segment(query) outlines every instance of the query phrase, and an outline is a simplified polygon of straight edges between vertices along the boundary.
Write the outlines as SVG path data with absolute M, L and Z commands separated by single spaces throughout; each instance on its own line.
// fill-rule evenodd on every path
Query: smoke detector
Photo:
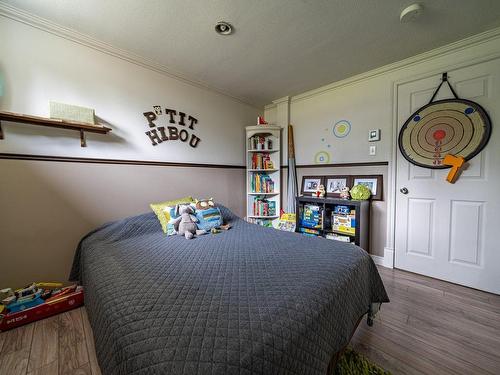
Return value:
M 423 11 L 423 7 L 420 3 L 415 3 L 410 5 L 403 10 L 400 15 L 400 22 L 403 23 L 407 23 L 415 21 L 422 13 Z
M 215 26 L 215 31 L 220 35 L 229 35 L 233 33 L 233 28 L 231 24 L 227 22 L 223 21 L 219 21 Z

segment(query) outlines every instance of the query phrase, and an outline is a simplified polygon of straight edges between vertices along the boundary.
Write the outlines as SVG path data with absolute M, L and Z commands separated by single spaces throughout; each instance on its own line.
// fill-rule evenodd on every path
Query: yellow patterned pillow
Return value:
M 163 232 L 167 234 L 167 225 L 170 220 L 170 212 L 171 208 L 175 206 L 176 204 L 181 203 L 189 202 L 190 203 L 195 201 L 191 196 L 188 196 L 183 198 L 175 200 L 158 203 L 154 203 L 150 204 L 151 209 L 153 210 L 161 224 Z

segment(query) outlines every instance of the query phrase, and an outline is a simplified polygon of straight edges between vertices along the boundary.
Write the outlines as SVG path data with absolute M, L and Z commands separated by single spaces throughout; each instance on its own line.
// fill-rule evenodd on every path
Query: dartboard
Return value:
M 469 100 L 457 99 L 448 99 L 432 102 L 413 113 L 403 126 L 399 134 L 399 148 L 404 157 L 410 162 L 421 167 L 437 169 L 450 167 L 442 164 L 444 156 L 448 154 L 456 156 L 462 156 L 465 160 L 469 160 L 479 153 L 486 145 L 491 133 L 491 122 L 485 110 L 478 104 Z

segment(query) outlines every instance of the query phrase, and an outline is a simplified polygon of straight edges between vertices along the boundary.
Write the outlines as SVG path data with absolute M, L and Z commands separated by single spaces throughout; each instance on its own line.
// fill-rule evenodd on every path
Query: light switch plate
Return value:
M 380 141 L 380 133 L 381 133 L 380 129 L 371 129 L 373 130 L 369 130 L 369 135 L 368 140 L 369 142 Z
M 372 156 L 376 155 L 376 147 L 375 145 L 371 145 L 370 147 L 369 145 L 369 155 Z

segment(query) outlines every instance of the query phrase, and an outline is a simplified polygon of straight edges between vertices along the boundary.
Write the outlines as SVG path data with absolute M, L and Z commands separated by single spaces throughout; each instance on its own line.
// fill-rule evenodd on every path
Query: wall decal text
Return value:
M 198 120 L 194 117 L 183 112 L 166 108 L 163 110 L 161 106 L 153 106 L 153 111 L 144 112 L 143 114 L 145 117 L 150 128 L 150 131 L 145 132 L 154 147 L 155 146 L 166 141 L 176 141 L 187 142 L 191 147 L 196 148 L 201 140 L 201 139 L 191 132 L 196 124 L 198 124 Z M 158 120 L 158 116 L 162 116 L 166 116 L 169 124 L 178 125 L 176 126 L 157 126 L 154 121 Z

